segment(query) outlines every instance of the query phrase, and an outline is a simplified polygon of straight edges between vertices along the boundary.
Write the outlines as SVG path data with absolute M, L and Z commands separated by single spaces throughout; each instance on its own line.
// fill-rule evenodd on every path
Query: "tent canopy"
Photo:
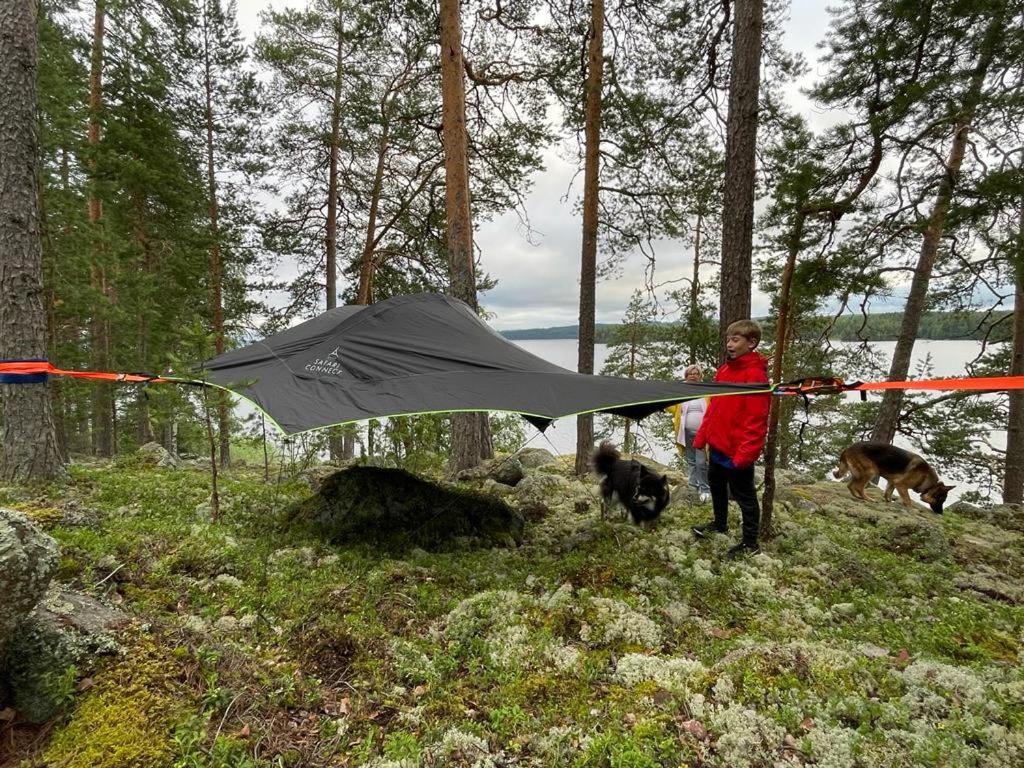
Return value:
M 579 374 L 552 364 L 505 339 L 483 322 L 465 303 L 445 295 L 425 293 L 392 298 L 373 305 L 339 307 L 256 343 L 218 356 L 203 364 L 204 380 L 248 399 L 266 413 L 283 433 L 291 434 L 373 418 L 430 413 L 469 411 L 516 412 L 543 431 L 556 418 L 600 411 L 640 419 L 667 406 L 697 397 L 767 391 L 769 384 L 743 385 L 636 380 Z

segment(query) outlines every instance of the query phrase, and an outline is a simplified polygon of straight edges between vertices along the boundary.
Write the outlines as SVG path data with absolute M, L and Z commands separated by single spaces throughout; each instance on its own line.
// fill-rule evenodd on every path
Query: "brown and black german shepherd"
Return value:
M 909 508 L 912 504 L 908 491 L 913 490 L 919 494 L 922 501 L 928 504 L 935 513 L 941 514 L 948 493 L 954 486 L 946 486 L 939 479 L 936 473 L 922 457 L 903 449 L 883 442 L 858 442 L 845 449 L 840 456 L 838 466 L 832 475 L 840 480 L 849 472 L 851 478 L 847 485 L 853 497 L 870 501 L 865 493 L 865 487 L 875 475 L 885 478 L 888 482 L 884 495 L 885 501 L 891 501 L 894 490 L 898 491 L 904 505 Z

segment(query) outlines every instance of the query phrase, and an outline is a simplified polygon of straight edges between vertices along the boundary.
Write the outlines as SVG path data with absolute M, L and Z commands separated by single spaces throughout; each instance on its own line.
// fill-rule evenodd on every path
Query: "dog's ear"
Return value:
M 957 486 L 953 485 L 948 485 L 940 484 L 942 488 L 948 492 L 948 491 L 952 490 Z

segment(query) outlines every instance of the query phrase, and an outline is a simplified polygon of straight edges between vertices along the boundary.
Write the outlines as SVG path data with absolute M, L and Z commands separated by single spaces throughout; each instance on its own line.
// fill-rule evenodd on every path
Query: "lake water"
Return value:
M 918 363 L 930 358 L 935 378 L 967 375 L 966 365 L 976 357 L 981 349 L 981 342 L 960 340 L 919 340 L 914 347 L 911 368 L 912 372 Z M 531 352 L 554 363 L 575 371 L 577 356 L 577 341 L 573 339 L 541 340 L 522 340 L 514 342 Z M 547 431 L 547 436 L 561 454 L 574 452 L 576 444 L 576 426 L 574 417 L 555 422 Z M 595 348 L 595 370 L 599 370 L 609 355 L 608 345 L 598 344 Z M 871 348 L 880 351 L 890 360 L 895 348 L 895 341 L 871 343 Z M 1005 431 L 993 433 L 993 443 L 1000 447 L 1005 447 Z M 659 450 L 657 455 L 651 457 L 663 461 L 671 457 L 671 450 Z M 834 346 L 853 348 L 856 344 L 839 342 Z M 546 441 L 539 437 L 531 445 L 546 445 Z M 871 376 L 865 371 L 863 375 L 855 377 L 867 381 Z M 858 393 L 849 393 L 848 397 L 852 399 L 859 397 Z
M 935 377 L 962 376 L 967 374 L 966 365 L 976 358 L 981 348 L 980 342 L 959 340 L 921 340 L 915 344 L 911 370 L 926 359 L 930 359 Z M 544 447 L 560 454 L 574 453 L 576 448 L 576 417 L 570 417 L 556 421 L 541 435 L 533 426 L 527 426 L 526 434 L 530 447 Z M 577 341 L 573 339 L 520 340 L 513 343 L 547 360 L 570 370 L 575 370 L 577 357 Z M 652 449 L 645 449 L 644 453 L 659 461 L 668 462 L 673 454 L 671 446 L 659 447 L 652 442 Z M 598 344 L 595 348 L 595 370 L 599 370 L 609 355 L 608 345 Z M 890 359 L 895 347 L 895 342 L 876 342 L 870 346 Z M 1000 449 L 1005 447 L 1006 432 L 998 429 L 989 436 L 992 444 Z M 242 400 L 236 407 L 237 415 L 244 416 L 252 413 L 253 407 Z M 971 486 L 964 484 L 950 494 L 952 499 Z M 869 380 L 871 375 L 866 370 L 853 378 Z M 898 437 L 894 442 L 908 448 L 913 447 Z M 853 344 L 836 343 L 836 347 L 857 346 Z M 859 397 L 858 393 L 847 393 L 851 400 Z

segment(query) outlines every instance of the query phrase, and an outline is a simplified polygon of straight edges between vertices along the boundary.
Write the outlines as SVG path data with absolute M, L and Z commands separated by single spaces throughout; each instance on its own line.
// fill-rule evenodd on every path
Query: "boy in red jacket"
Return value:
M 693 533 L 702 539 L 714 531 L 726 533 L 729 493 L 738 503 L 742 513 L 742 541 L 727 552 L 728 558 L 759 552 L 758 539 L 760 511 L 754 483 L 754 464 L 765 445 L 771 394 L 713 396 L 692 445 L 697 449 L 709 448 L 710 458 L 708 475 L 715 521 L 693 528 Z M 726 330 L 726 361 L 718 370 L 713 381 L 735 383 L 767 383 L 767 359 L 754 351 L 761 338 L 761 329 L 755 321 L 747 319 L 733 322 Z

